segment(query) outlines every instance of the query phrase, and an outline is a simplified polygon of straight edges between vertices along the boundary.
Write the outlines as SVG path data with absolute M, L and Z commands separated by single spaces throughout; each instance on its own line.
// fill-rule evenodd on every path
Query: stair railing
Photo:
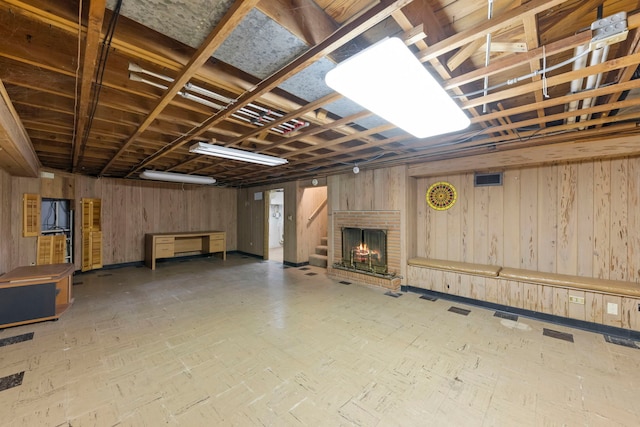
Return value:
M 327 199 L 324 199 L 320 204 L 313 212 L 308 219 L 308 223 L 309 222 L 313 221 L 322 210 L 327 204 Z

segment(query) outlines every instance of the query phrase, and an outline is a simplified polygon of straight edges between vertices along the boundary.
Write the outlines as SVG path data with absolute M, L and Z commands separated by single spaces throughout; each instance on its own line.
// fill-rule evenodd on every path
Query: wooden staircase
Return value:
M 328 254 L 327 237 L 323 237 L 321 240 L 321 244 L 315 247 L 315 254 L 311 254 L 309 258 L 309 264 L 315 266 L 323 268 L 327 268 L 328 262 Z

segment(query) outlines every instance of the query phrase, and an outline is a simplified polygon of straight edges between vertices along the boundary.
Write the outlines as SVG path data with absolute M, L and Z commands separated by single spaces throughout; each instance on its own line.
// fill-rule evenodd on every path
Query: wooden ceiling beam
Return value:
M 569 82 L 574 79 L 611 71 L 630 66 L 637 66 L 640 62 L 640 53 L 624 57 L 607 61 L 593 66 L 586 67 L 582 69 L 568 72 L 547 78 L 547 83 L 549 87 Z M 472 99 L 472 100 L 463 102 L 463 108 L 468 108 L 490 103 L 518 96 L 538 90 L 542 90 L 542 81 L 532 82 L 498 92 Z
M 86 127 L 90 125 L 89 120 L 90 111 L 92 107 L 91 103 L 92 85 L 98 61 L 100 39 L 104 17 L 106 4 L 106 0 L 90 0 L 88 15 L 86 37 L 83 52 L 83 61 L 81 77 L 81 82 L 78 95 L 73 144 L 73 148 L 72 171 L 75 172 L 82 155 L 83 147 L 85 143 L 85 138 L 89 131 Z
M 258 3 L 257 8 L 285 28 L 306 42 L 306 44 L 311 46 L 319 43 L 331 35 L 339 26 L 333 19 L 312 0 L 263 0 Z
M 553 144 L 553 151 L 554 155 L 550 157 L 549 146 L 537 146 L 465 157 L 460 157 L 438 162 L 427 162 L 421 165 L 409 166 L 409 175 L 413 177 L 435 176 L 481 170 L 489 170 L 495 168 L 504 169 L 507 164 L 509 168 L 521 167 L 598 158 L 606 158 L 627 156 L 640 154 L 640 146 L 637 142 L 637 136 L 622 136 L 600 141 L 596 143 L 590 141 L 582 142 L 567 141 Z
M 539 47 L 538 32 L 537 21 L 535 15 L 530 15 L 523 18 L 523 25 L 527 49 L 528 52 Z M 531 72 L 535 72 L 541 68 L 539 59 L 531 59 L 529 62 L 529 67 Z M 539 105 L 543 100 L 543 96 L 542 91 L 535 91 L 534 94 L 536 102 Z M 545 115 L 544 109 L 538 107 L 537 112 L 538 117 L 541 118 Z M 535 82 L 541 79 L 540 75 L 536 74 L 530 79 Z M 545 56 L 547 55 L 546 48 L 542 50 Z M 544 121 L 541 126 L 545 126 Z
M 429 61 L 466 44 L 470 43 L 478 38 L 483 37 L 488 33 L 492 33 L 505 27 L 511 25 L 521 22 L 524 17 L 531 15 L 535 15 L 543 11 L 560 4 L 567 0 L 531 0 L 531 1 L 508 11 L 501 15 L 493 18 L 472 28 L 460 32 L 450 37 L 435 44 L 418 54 L 418 58 L 423 62 Z
M 484 37 L 477 38 L 466 45 L 461 47 L 457 52 L 448 59 L 447 64 L 449 70 L 453 71 L 459 67 L 462 63 L 468 59 L 479 50 L 483 48 L 486 49 L 486 33 Z M 518 2 L 509 2 L 509 3 L 494 11 L 493 17 L 498 16 L 518 6 Z M 491 48 L 493 52 L 494 43 L 492 41 Z M 472 26 L 474 27 L 479 24 L 476 23 Z
M 518 53 L 496 60 L 489 65 L 450 79 L 444 83 L 444 88 L 447 90 L 479 80 L 487 76 L 491 76 L 523 65 L 527 63 L 541 59 L 543 55 L 550 56 L 554 55 L 587 43 L 591 40 L 592 36 L 591 31 L 584 31 L 560 41 L 556 42 L 544 47 L 536 48 L 525 53 Z
M 16 176 L 37 177 L 39 172 L 40 162 L 28 135 L 16 111 L 13 106 L 2 81 L 0 81 L 0 167 L 10 174 Z
M 640 88 L 640 78 L 622 83 L 597 88 L 590 91 L 570 94 L 560 97 L 546 99 L 536 106 L 528 105 L 513 107 L 500 112 L 492 113 L 488 114 L 484 117 L 471 119 L 472 123 L 485 119 L 490 120 L 505 115 L 513 116 L 533 111 L 537 108 L 543 109 L 565 104 L 574 101 L 584 99 L 585 96 L 590 97 L 597 97 L 626 91 Z
M 126 151 L 162 111 L 171 102 L 175 96 L 213 54 L 245 16 L 252 10 L 259 0 L 236 0 L 217 26 L 211 32 L 184 68 L 169 86 L 154 108 L 140 125 L 136 131 L 129 138 L 111 160 L 105 165 L 100 174 L 104 175 L 115 161 L 120 156 Z
M 326 55 L 348 42 L 387 17 L 400 8 L 409 3 L 411 0 L 384 0 L 342 26 L 326 39 L 314 46 L 261 82 L 252 90 L 246 92 L 237 99 L 234 105 L 213 115 L 200 126 L 158 152 L 154 156 L 135 166 L 133 170 L 126 176 L 129 177 L 142 168 L 181 146 L 222 121 L 228 118 L 246 105 L 272 90 L 284 81 Z

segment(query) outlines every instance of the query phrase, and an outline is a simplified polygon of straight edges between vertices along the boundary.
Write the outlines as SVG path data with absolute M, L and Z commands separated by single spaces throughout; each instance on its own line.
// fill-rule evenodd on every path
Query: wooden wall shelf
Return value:
M 170 258 L 197 253 L 207 254 L 212 253 L 221 253 L 223 260 L 226 260 L 226 232 L 222 231 L 206 231 L 202 232 L 161 233 L 145 234 L 145 265 L 153 270 L 156 268 L 156 260 L 160 258 Z

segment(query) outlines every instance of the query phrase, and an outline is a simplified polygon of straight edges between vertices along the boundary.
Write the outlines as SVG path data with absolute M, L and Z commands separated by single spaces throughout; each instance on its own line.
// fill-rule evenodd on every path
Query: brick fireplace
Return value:
M 400 233 L 401 215 L 400 211 L 334 211 L 332 217 L 332 233 L 333 237 L 332 250 L 333 256 L 329 263 L 328 274 L 337 279 L 350 281 L 363 284 L 378 286 L 394 290 L 399 290 L 401 282 L 400 275 L 401 268 Z M 359 263 L 365 265 L 362 270 L 350 267 L 357 264 L 349 261 L 354 259 L 352 254 L 344 253 L 343 244 L 343 233 L 344 229 L 380 230 L 380 235 L 386 235 L 386 273 L 378 273 L 375 268 L 365 272 L 367 262 Z

